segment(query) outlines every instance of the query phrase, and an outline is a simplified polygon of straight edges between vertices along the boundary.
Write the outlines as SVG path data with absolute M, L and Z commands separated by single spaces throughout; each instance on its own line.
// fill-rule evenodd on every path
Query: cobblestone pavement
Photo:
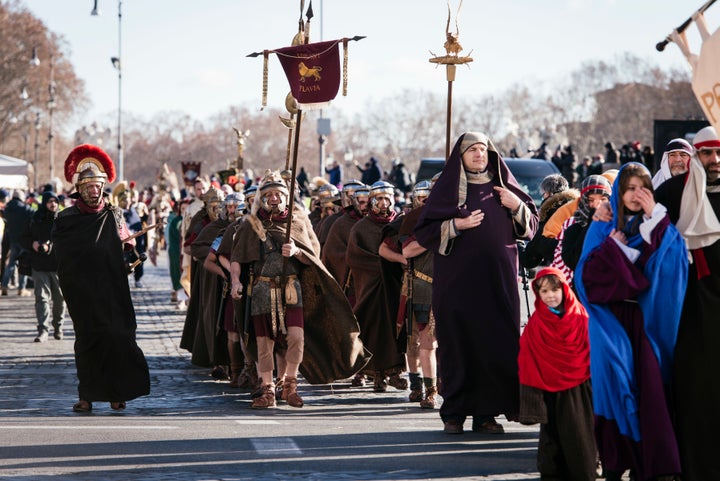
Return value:
M 129 402 L 126 411 L 114 412 L 104 403 L 96 405 L 90 415 L 73 414 L 70 407 L 77 399 L 72 322 L 66 317 L 65 339 L 34 343 L 35 332 L 34 297 L 19 297 L 16 290 L 0 298 L 0 440 L 0 480 L 34 480 L 73 481 L 142 479 L 153 481 L 220 480 L 413 479 L 516 480 L 539 479 L 535 466 L 537 429 L 503 421 L 507 434 L 490 438 L 470 432 L 460 436 L 444 435 L 437 411 L 422 410 L 406 401 L 407 390 L 375 394 L 370 387 L 350 389 L 348 382 L 319 386 L 300 385 L 299 390 L 307 405 L 299 410 L 281 404 L 276 410 L 256 411 L 249 409 L 249 393 L 210 378 L 208 369 L 191 365 L 189 353 L 178 348 L 185 314 L 170 302 L 170 285 L 165 255 L 159 256 L 159 266 L 145 265 L 144 288 L 131 287 L 138 323 L 137 339 L 150 365 L 152 394 Z

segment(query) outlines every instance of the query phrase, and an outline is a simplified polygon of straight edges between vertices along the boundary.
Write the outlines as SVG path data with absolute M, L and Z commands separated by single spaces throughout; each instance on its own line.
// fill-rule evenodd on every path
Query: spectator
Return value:
M 332 160 L 329 165 L 325 167 L 325 171 L 329 176 L 329 183 L 340 189 L 342 182 L 342 168 L 340 164 L 336 161 Z
M 538 212 L 539 224 L 535 236 L 519 251 L 519 258 L 521 265 L 525 268 L 530 269 L 540 265 L 548 265 L 553 259 L 553 253 L 558 241 L 554 238 L 544 236 L 543 231 L 545 224 L 560 207 L 578 198 L 580 194 L 576 189 L 570 189 L 566 180 L 561 174 L 550 174 L 543 179 L 540 186 L 543 199 Z
M 590 175 L 593 168 L 592 162 L 592 158 L 589 156 L 584 156 L 581 163 L 577 166 L 575 170 L 576 174 L 576 186 L 579 187 L 582 182 L 586 177 Z
M 58 265 L 51 239 L 51 232 L 59 210 L 59 200 L 54 192 L 47 191 L 42 194 L 42 200 L 37 212 L 33 216 L 22 238 L 22 244 L 29 254 L 35 295 L 35 306 L 38 334 L 34 342 L 44 342 L 48 340 L 50 325 L 54 328 L 54 338 L 58 340 L 64 339 L 62 330 L 65 306 L 57 273 Z
M 361 182 L 366 185 L 371 185 L 377 181 L 381 179 L 383 174 L 378 164 L 378 160 L 373 156 L 369 161 L 365 163 L 364 168 L 360 166 L 360 164 L 354 159 L 354 164 L 361 174 Z
M 24 202 L 25 198 L 24 192 L 18 188 L 13 191 L 12 199 L 6 204 L 4 212 L 5 226 L 4 237 L 7 237 L 9 248 L 9 256 L 2 280 L 1 292 L 3 296 L 7 296 L 10 283 L 14 277 L 18 264 L 19 259 L 24 250 L 21 244 L 21 238 L 34 213 L 32 209 Z M 18 271 L 18 295 L 26 297 L 31 295 L 30 291 L 26 289 L 27 276 Z
M 411 191 L 412 185 L 411 177 L 404 163 L 399 159 L 394 159 L 392 163 L 392 168 L 389 177 L 389 181 L 397 187 L 404 195 Z
M 654 151 L 651 146 L 648 145 L 643 147 L 641 154 L 642 162 L 651 172 L 655 171 Z
M 607 142 L 605 145 L 606 150 L 605 157 L 605 163 L 612 164 L 620 164 L 620 152 L 615 147 L 612 142 Z M 613 168 L 616 168 L 620 165 L 614 165 Z
M 300 167 L 300 171 L 296 179 L 301 198 L 307 197 L 310 195 L 309 188 L 309 179 L 307 173 L 304 168 L 305 167 Z

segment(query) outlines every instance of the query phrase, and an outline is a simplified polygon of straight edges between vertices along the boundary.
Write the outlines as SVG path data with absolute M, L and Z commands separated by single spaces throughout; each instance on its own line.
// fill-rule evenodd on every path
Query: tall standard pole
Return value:
M 125 179 L 124 172 L 124 153 L 122 149 L 123 132 L 122 125 L 122 52 L 121 54 L 122 46 L 121 24 L 122 16 L 122 0 L 118 0 L 118 60 L 117 64 L 118 76 L 118 143 L 117 147 L 118 151 L 118 164 L 119 166 L 117 178 L 121 181 Z

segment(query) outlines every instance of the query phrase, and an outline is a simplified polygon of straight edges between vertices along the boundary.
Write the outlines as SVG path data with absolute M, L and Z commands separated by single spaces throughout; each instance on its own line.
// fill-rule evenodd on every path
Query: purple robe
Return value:
M 419 243 L 434 254 L 434 269 L 432 303 L 436 324 L 438 368 L 443 401 L 440 411 L 442 420 L 464 420 L 466 416 L 483 417 L 505 413 L 510 418 L 517 416 L 519 409 L 518 357 L 520 329 L 520 304 L 517 280 L 518 272 L 517 237 L 532 237 L 537 227 L 537 212 L 532 200 L 520 187 L 490 141 L 487 172 L 492 178 L 491 182 L 479 183 L 464 182 L 461 147 L 465 134 L 459 138 L 443 171 L 432 190 L 414 232 Z M 475 209 L 481 209 L 486 215 L 479 226 L 466 230 L 450 241 L 448 254 L 442 241 L 447 238 L 448 220 L 467 216 Z M 519 225 L 507 209 L 501 205 L 495 186 L 503 186 L 518 196 L 523 204 L 523 226 Z M 462 202 L 460 192 L 467 192 Z

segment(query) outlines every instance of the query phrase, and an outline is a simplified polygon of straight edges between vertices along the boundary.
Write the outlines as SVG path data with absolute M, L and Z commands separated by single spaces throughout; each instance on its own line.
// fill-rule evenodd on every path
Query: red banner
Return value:
M 340 83 L 340 76 L 339 41 L 333 40 L 282 48 L 274 50 L 279 59 L 287 77 L 292 95 L 296 100 L 300 109 L 309 110 L 323 108 L 327 106 L 337 95 Z

